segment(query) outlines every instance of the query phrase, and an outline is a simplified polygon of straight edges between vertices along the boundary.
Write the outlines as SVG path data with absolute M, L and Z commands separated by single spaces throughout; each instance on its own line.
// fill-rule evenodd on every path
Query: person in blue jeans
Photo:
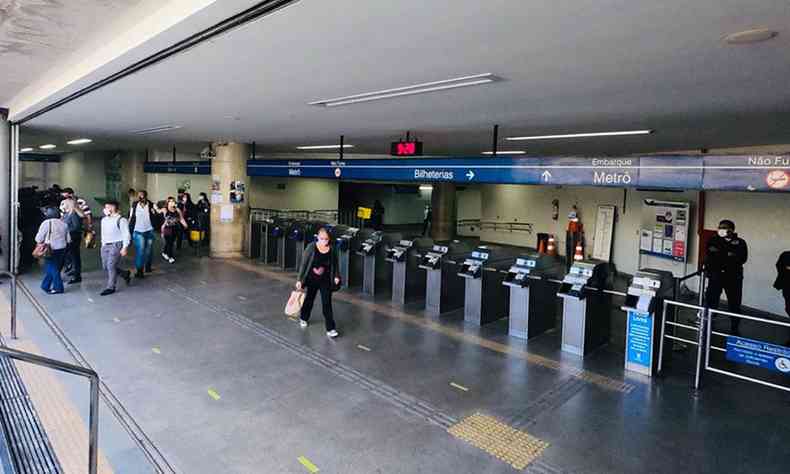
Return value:
M 60 294 L 64 293 L 64 287 L 61 274 L 65 260 L 67 249 L 70 243 L 70 236 L 67 225 L 60 218 L 60 212 L 57 208 L 49 207 L 44 212 L 46 218 L 40 226 L 35 238 L 36 243 L 40 244 L 47 243 L 51 249 L 51 254 L 44 259 L 45 275 L 41 284 L 41 289 L 49 294 Z
M 138 199 L 130 211 L 129 223 L 135 248 L 135 256 L 136 278 L 144 278 L 144 273 L 152 271 L 151 265 L 152 259 L 152 247 L 155 236 L 154 229 L 160 226 L 158 224 L 161 218 L 155 207 L 154 203 L 148 200 L 147 192 L 141 189 L 138 193 Z

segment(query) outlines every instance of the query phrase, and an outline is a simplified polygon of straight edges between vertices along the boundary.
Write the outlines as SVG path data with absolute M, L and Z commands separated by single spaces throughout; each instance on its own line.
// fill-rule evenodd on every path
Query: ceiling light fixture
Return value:
M 31 147 L 26 147 L 21 149 L 18 151 L 22 153 L 32 152 L 34 149 Z
M 169 131 L 180 129 L 182 127 L 179 125 L 163 125 L 161 126 L 154 127 L 133 131 L 129 132 L 136 135 L 144 135 Z
M 56 145 L 52 144 L 47 144 L 39 146 L 39 148 L 44 150 L 48 150 L 56 148 Z
M 420 185 L 419 188 L 420 191 L 431 191 L 433 190 L 433 186 L 431 185 Z
M 92 139 L 84 138 L 79 138 L 81 139 L 76 139 L 68 141 L 67 140 L 67 144 L 72 145 L 79 145 L 91 143 L 93 141 Z
M 295 148 L 302 150 L 313 150 L 336 149 L 340 149 L 342 145 L 315 145 L 311 146 L 299 146 Z M 341 148 L 353 148 L 355 145 L 345 144 Z
M 754 29 L 738 32 L 725 36 L 723 39 L 727 44 L 736 45 L 757 43 L 769 40 L 775 38 L 779 33 L 774 30 L 762 28 L 763 29 Z
M 400 87 L 346 96 L 337 98 L 312 101 L 307 104 L 311 105 L 329 107 L 348 105 L 357 103 L 425 93 L 485 84 L 494 82 L 501 79 L 490 73 L 472 75 Z
M 497 150 L 496 155 L 521 155 L 526 154 L 526 151 L 520 150 L 504 150 L 502 151 L 498 151 Z M 494 151 L 485 151 L 481 153 L 484 155 L 494 155 Z
M 599 132 L 586 133 L 567 134 L 532 136 L 509 137 L 505 139 L 511 141 L 536 140 L 545 140 L 554 139 L 575 138 L 594 137 L 615 136 L 621 136 L 644 135 L 655 133 L 653 130 L 633 130 L 629 131 Z

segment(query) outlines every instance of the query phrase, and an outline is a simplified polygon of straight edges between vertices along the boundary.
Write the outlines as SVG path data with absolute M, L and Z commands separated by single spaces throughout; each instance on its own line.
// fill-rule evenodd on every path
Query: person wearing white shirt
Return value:
M 119 274 L 129 284 L 131 280 L 131 272 L 120 268 L 119 263 L 127 254 L 131 239 L 128 220 L 120 215 L 118 201 L 107 201 L 104 206 L 103 212 L 104 216 L 101 221 L 101 256 L 103 269 L 108 273 L 107 286 L 100 294 L 106 296 L 115 293 L 117 280 Z
M 158 214 L 153 203 L 149 201 L 145 190 L 138 190 L 138 200 L 134 205 L 130 211 L 129 221 L 135 248 L 135 264 L 136 270 L 135 277 L 140 278 L 144 278 L 144 272 L 150 272 L 152 263 L 152 248 L 155 235 L 154 231 L 155 223 L 159 218 Z
M 45 275 L 41 284 L 41 289 L 49 294 L 60 294 L 64 293 L 64 288 L 61 273 L 65 260 L 67 249 L 71 241 L 71 237 L 67 226 L 60 218 L 60 211 L 54 207 L 44 209 L 45 219 L 40 226 L 35 239 L 36 243 L 41 244 L 47 243 L 50 246 L 51 252 L 49 256 L 45 257 Z

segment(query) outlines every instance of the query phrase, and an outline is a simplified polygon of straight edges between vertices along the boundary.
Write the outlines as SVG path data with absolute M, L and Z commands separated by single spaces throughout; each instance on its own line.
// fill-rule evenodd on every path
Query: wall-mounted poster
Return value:
M 213 192 L 217 192 L 221 191 L 221 180 L 219 175 L 213 175 L 212 178 L 211 191 Z
M 645 199 L 643 205 L 640 245 L 640 253 L 673 260 L 677 262 L 687 262 L 687 245 L 690 208 L 690 204 L 686 202 L 657 201 L 650 199 Z M 648 236 L 652 236 L 652 245 L 647 245 Z
M 246 189 L 244 182 L 240 181 L 231 181 L 230 186 L 230 202 L 234 204 L 239 204 L 244 202 L 244 196 Z

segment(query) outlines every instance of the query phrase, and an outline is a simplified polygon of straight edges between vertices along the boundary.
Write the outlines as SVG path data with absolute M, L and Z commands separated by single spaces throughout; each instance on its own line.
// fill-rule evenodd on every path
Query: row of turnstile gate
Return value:
M 313 240 L 318 229 L 324 226 L 331 233 L 339 254 L 342 287 L 361 287 L 362 293 L 373 297 L 389 293 L 394 304 L 424 303 L 425 314 L 436 316 L 462 309 L 466 322 L 481 326 L 508 316 L 509 336 L 527 340 L 554 329 L 561 318 L 563 351 L 583 357 L 609 341 L 612 298 L 609 264 L 591 260 L 574 261 L 569 268 L 559 259 L 522 248 L 496 245 L 480 246 L 466 240 L 439 244 L 423 238 L 409 239 L 400 234 L 332 225 L 323 222 L 273 218 L 257 224 L 263 226 L 252 240 L 251 256 L 285 270 L 298 269 L 304 247 Z M 628 290 L 623 310 L 629 315 L 626 333 L 626 368 L 651 375 L 656 362 L 657 315 L 662 299 L 670 296 L 675 282 L 669 272 L 648 269 L 637 272 Z

